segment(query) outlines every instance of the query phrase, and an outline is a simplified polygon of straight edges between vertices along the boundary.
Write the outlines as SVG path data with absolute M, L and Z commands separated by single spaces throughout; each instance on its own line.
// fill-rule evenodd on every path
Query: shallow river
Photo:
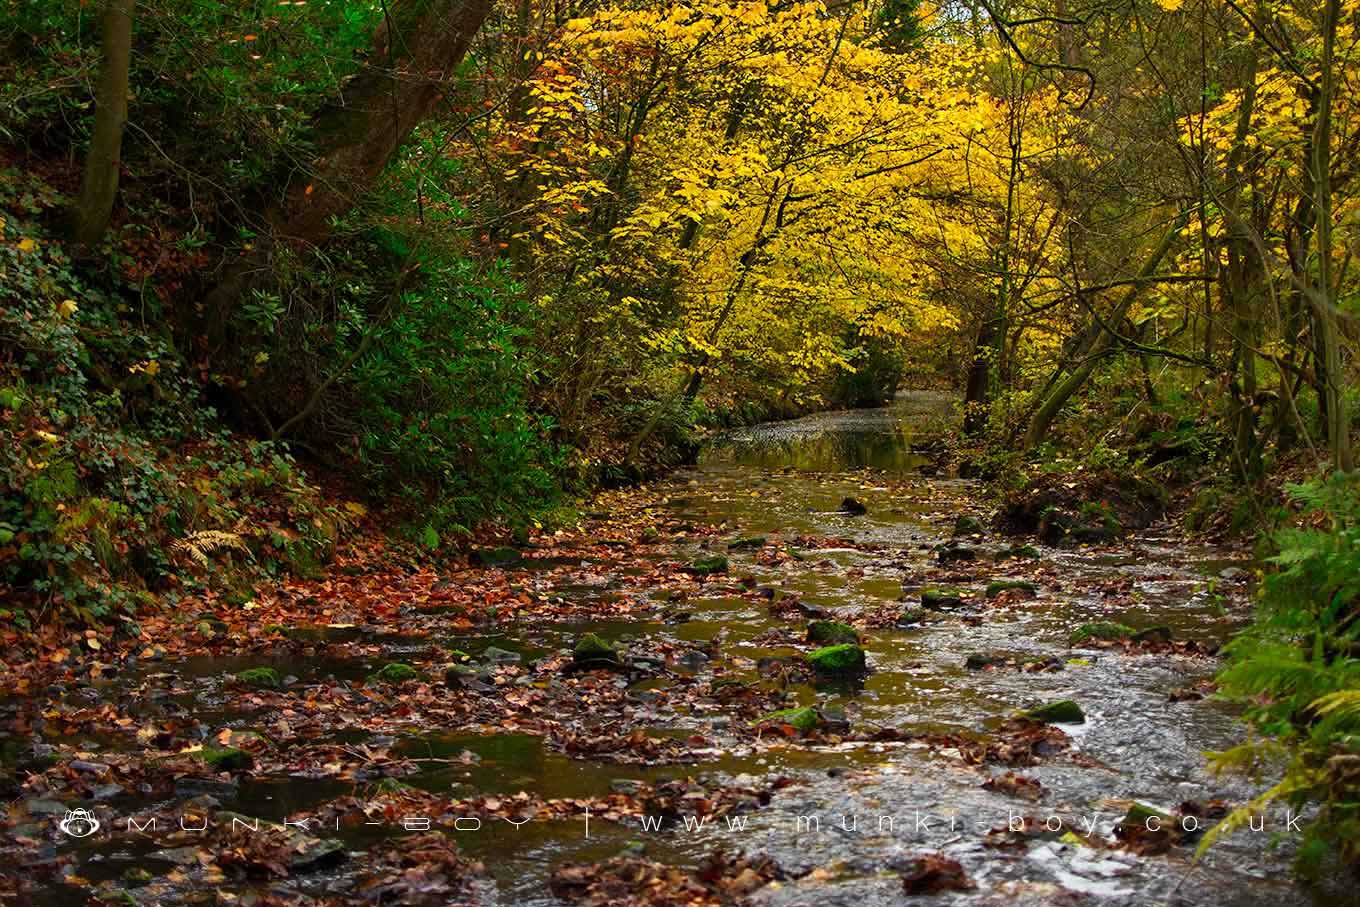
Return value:
M 872 905 L 949 903 L 1290 905 L 1342 903 L 1340 891 L 1308 892 L 1290 879 L 1284 811 L 1268 814 L 1266 831 L 1238 833 L 1195 863 L 1193 842 L 1149 857 L 1081 844 L 1105 840 L 1133 798 L 1168 811 L 1184 801 L 1241 803 L 1260 789 L 1245 780 L 1209 776 L 1203 753 L 1233 745 L 1244 733 L 1231 708 L 1211 697 L 1171 702 L 1172 695 L 1212 676 L 1218 663 L 1210 657 L 1069 647 L 1072 628 L 1095 619 L 1170 628 L 1178 639 L 1220 644 L 1244 618 L 1246 563 L 1211 548 L 1187 544 L 1168 527 L 1155 527 L 1099 548 L 1042 548 L 1037 562 L 993 559 L 1012 540 L 986 535 L 974 543 L 987 570 L 970 565 L 964 588 L 1013 575 L 1040 579 L 1038 596 L 987 604 L 864 634 L 873 671 L 861 685 L 819 687 L 793 680 L 791 698 L 858 725 L 909 732 L 988 732 L 1018 709 L 1054 699 L 1074 699 L 1086 712 L 1085 724 L 1061 725 L 1077 754 L 1014 770 L 1043 785 L 1037 801 L 980 786 L 1003 767 L 969 765 L 947 750 L 912 742 L 844 743 L 831 747 L 751 746 L 749 730 L 719 712 L 659 706 L 651 727 L 679 736 L 701 732 L 721 743 L 706 761 L 681 765 L 616 765 L 568 758 L 529 734 L 476 735 L 434 731 L 397 740 L 400 753 L 441 760 L 407 782 L 430 790 L 531 791 L 546 797 L 597 797 L 630 780 L 780 774 L 797 779 L 735 828 L 725 821 L 658 831 L 581 819 L 494 827 L 458 838 L 463 849 L 485 860 L 492 880 L 481 894 L 491 904 L 549 905 L 546 878 L 563 861 L 607 859 L 631 841 L 656 860 L 692 865 L 714 848 L 769 853 L 794 877 L 754 896 L 767 905 Z M 768 536 L 797 554 L 773 563 L 748 550 L 732 550 L 729 577 L 684 600 L 684 622 L 611 620 L 513 626 L 459 637 L 459 646 L 473 655 L 492 644 L 528 658 L 566 648 L 584 630 L 627 643 L 635 652 L 654 647 L 706 652 L 688 662 L 689 675 L 761 679 L 760 657 L 787 655 L 789 626 L 732 585 L 737 578 L 853 619 L 945 580 L 934 554 L 960 514 L 979 512 L 974 489 L 964 480 L 931 476 L 928 459 L 910 451 L 912 428 L 949 410 L 945 399 L 917 393 L 884 410 L 828 414 L 736 432 L 708 450 L 700 465 L 667 479 L 657 498 L 671 521 L 724 525 L 721 537 Z M 354 789 L 343 782 L 264 777 L 245 781 L 229 807 L 275 820 Z M 922 850 L 958 859 L 976 886 L 971 892 L 906 897 L 899 869 Z M 214 678 L 241 666 L 206 658 L 155 669 L 176 676 L 176 694 L 186 705 L 232 713 Z M 81 874 L 112 877 L 145 855 L 89 846 Z M 964 662 L 974 653 L 1009 656 L 1016 665 L 1052 660 L 1055 670 L 969 670 Z M 991 847 L 1018 815 L 1049 823 L 1054 832 Z M 712 549 L 712 536 L 697 536 L 659 551 L 657 559 L 687 561 Z M 585 598 L 625 595 L 618 577 L 565 592 Z M 310 668 L 342 679 L 363 677 L 372 665 L 339 661 Z M 800 549 L 802 537 L 844 539 L 846 544 Z M 868 508 L 861 516 L 837 510 L 852 495 Z M 382 654 L 401 654 L 400 638 Z M 519 569 L 532 582 L 533 562 Z M 307 884 L 325 890 L 325 875 Z

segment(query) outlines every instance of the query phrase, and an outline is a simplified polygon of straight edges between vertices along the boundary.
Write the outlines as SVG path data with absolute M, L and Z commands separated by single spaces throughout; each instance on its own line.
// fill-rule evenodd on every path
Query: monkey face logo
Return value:
M 64 819 L 59 823 L 59 829 L 66 835 L 77 838 L 83 838 L 92 835 L 100 829 L 100 823 L 89 810 L 79 808 L 67 812 Z

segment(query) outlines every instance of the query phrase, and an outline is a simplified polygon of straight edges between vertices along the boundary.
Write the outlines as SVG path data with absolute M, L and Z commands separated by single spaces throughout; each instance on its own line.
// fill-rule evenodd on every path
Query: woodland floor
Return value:
M 1171 904 L 1341 903 L 1339 893 L 1307 893 L 1288 876 L 1289 846 L 1267 849 L 1287 817 L 1270 813 L 1265 833 L 1239 833 L 1195 864 L 1197 834 L 1118 827 L 1134 799 L 1166 811 L 1169 826 L 1208 825 L 1259 788 L 1206 774 L 1202 752 L 1231 745 L 1243 733 L 1230 709 L 1212 698 L 1213 651 L 1247 618 L 1251 572 L 1243 554 L 1193 544 L 1161 525 L 1108 545 L 1013 550 L 1018 541 L 986 533 L 950 538 L 959 515 L 987 516 L 977 487 L 934 475 L 899 426 L 923 415 L 917 400 L 890 411 L 819 416 L 747 431 L 694 468 L 644 488 L 600 495 L 579 529 L 538 536 L 516 554 L 486 550 L 479 559 L 506 563 L 438 570 L 400 562 L 374 540 L 343 547 L 324 578 L 260 589 L 248 605 L 207 602 L 145 621 L 135 645 L 99 642 L 10 672 L 1 706 L 5 768 L 18 792 L 0 831 L 0 904 L 259 904 L 669 904 L 868 905 L 900 903 Z M 860 679 L 821 679 L 806 668 L 809 621 L 830 618 L 855 627 L 873 671 Z M 1142 639 L 1070 641 L 1074 630 L 1095 620 L 1163 630 Z M 1015 718 L 1018 710 L 1064 698 L 1080 704 L 1085 722 L 1054 724 Z M 590 632 L 615 647 L 615 664 L 575 664 L 572 649 Z M 86 839 L 63 835 L 57 823 L 75 807 L 89 809 L 101 827 Z M 960 599 L 922 609 L 923 589 L 956 587 Z M 1002 578 L 1034 584 L 988 596 L 987 584 Z M 805 706 L 818 711 L 761 720 L 771 712 Z M 842 512 L 843 498 L 858 498 L 867 513 Z

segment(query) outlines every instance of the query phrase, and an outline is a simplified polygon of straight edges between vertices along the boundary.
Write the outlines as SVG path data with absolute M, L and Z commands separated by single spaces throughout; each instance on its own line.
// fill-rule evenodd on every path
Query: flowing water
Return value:
M 1273 904 L 1343 903 L 1338 890 L 1306 891 L 1287 872 L 1291 840 L 1282 812 L 1268 814 L 1266 831 L 1239 833 L 1194 863 L 1193 844 L 1148 857 L 1098 847 L 1133 798 L 1169 811 L 1182 802 L 1245 801 L 1259 790 L 1248 782 L 1208 775 L 1203 753 L 1233 745 L 1244 733 L 1231 708 L 1210 698 L 1173 702 L 1170 694 L 1212 676 L 1218 663 L 1208 657 L 1068 647 L 1071 629 L 1092 620 L 1116 620 L 1136 627 L 1169 626 L 1178 639 L 1221 643 L 1243 619 L 1240 561 L 1216 549 L 1187 544 L 1164 526 L 1099 549 L 1044 548 L 1037 563 L 990 559 L 1009 540 L 987 537 L 976 544 L 987 568 L 964 571 L 964 588 L 1013 574 L 1041 580 L 1037 598 L 971 607 L 927 621 L 867 632 L 865 644 L 874 670 L 862 684 L 821 686 L 791 682 L 791 701 L 845 716 L 852 727 L 975 733 L 995 732 L 1014 710 L 1058 698 L 1081 703 L 1087 723 L 1064 726 L 1081 758 L 1050 758 L 1017 770 L 1043 785 L 1037 802 L 980 786 L 1003 768 L 969 766 L 954 752 L 918 742 L 857 742 L 825 747 L 753 745 L 748 722 L 664 699 L 646 714 L 656 734 L 701 735 L 717 743 L 696 764 L 621 765 L 567 757 L 530 733 L 483 734 L 431 729 L 387 742 L 425 767 L 406 782 L 431 791 L 533 792 L 544 797 L 597 797 L 630 780 L 785 775 L 797 780 L 734 829 L 725 821 L 656 830 L 579 818 L 514 827 L 500 823 L 458 837 L 462 849 L 485 860 L 493 882 L 481 892 L 486 901 L 508 905 L 554 905 L 545 880 L 561 862 L 603 860 L 637 840 L 651 858 L 690 866 L 714 848 L 769 853 L 794 877 L 757 893 L 760 904 L 870 907 L 898 903 Z M 910 449 L 913 428 L 948 411 L 948 399 L 918 393 L 882 410 L 827 414 L 735 432 L 709 448 L 700 465 L 673 476 L 657 491 L 666 520 L 724 527 L 721 538 L 762 535 L 780 540 L 794 555 L 774 561 L 753 551 L 732 551 L 729 581 L 710 583 L 683 601 L 683 622 L 621 617 L 515 625 L 380 641 L 367 658 L 277 664 L 301 681 L 351 682 L 394 655 L 420 655 L 436 645 L 476 654 L 491 645 L 519 653 L 526 661 L 563 650 L 585 630 L 625 643 L 631 651 L 693 652 L 683 669 L 635 686 L 634 694 L 721 675 L 737 680 L 769 680 L 760 658 L 794 654 L 801 625 L 774 618 L 746 592 L 752 584 L 775 595 L 790 593 L 846 619 L 868 615 L 942 579 L 933 554 L 959 514 L 976 512 L 975 489 L 959 479 L 931 476 L 930 460 Z M 161 710 L 172 707 L 231 722 L 234 704 L 217 679 L 242 665 L 205 657 L 122 679 L 125 684 L 156 687 Z M 228 795 L 227 807 L 275 821 L 356 789 L 352 782 L 256 776 Z M 958 859 L 976 885 L 972 891 L 906 898 L 898 871 L 922 850 Z M 583 583 L 558 593 L 598 602 L 653 593 L 597 563 L 583 566 Z M 146 853 L 83 844 L 82 876 L 112 879 Z M 1055 659 L 1056 671 L 968 670 L 964 661 L 972 654 L 1007 655 L 1019 664 Z M 1052 833 L 992 847 L 1017 815 L 1061 826 Z M 712 537 L 697 534 L 664 546 L 654 559 L 685 561 L 712 550 Z M 846 496 L 861 500 L 868 512 L 855 517 L 837 509 Z M 521 565 L 525 583 L 558 562 Z M 299 890 L 323 891 L 335 879 L 322 873 Z M 333 738 L 363 744 L 360 731 Z

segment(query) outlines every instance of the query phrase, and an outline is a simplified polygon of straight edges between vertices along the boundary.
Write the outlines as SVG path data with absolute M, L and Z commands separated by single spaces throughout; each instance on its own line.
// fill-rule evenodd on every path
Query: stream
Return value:
M 645 505 L 603 497 L 593 518 L 655 524 L 660 531 L 615 564 L 601 557 L 608 530 L 578 554 L 568 545 L 447 580 L 462 585 L 475 573 L 504 573 L 507 589 L 554 605 L 554 614 L 472 624 L 427 603 L 377 627 L 339 608 L 332 621 L 270 648 L 138 661 L 104 682 L 58 692 L 65 700 L 116 699 L 131 722 L 192 722 L 204 736 L 249 732 L 277 738 L 282 720 L 298 734 L 303 712 L 340 704 L 304 736 L 307 746 L 368 753 L 408 767 L 400 782 L 433 795 L 597 799 L 636 785 L 698 779 L 747 789 L 785 778 L 756 807 L 714 818 L 669 816 L 661 826 L 576 813 L 516 825 L 494 820 L 451 832 L 462 852 L 486 865 L 476 902 L 531 907 L 561 904 L 547 882 L 561 864 L 604 861 L 626 849 L 663 863 L 692 868 L 714 849 L 769 855 L 785 875 L 749 896 L 767 907 L 960 903 L 1286 905 L 1356 903 L 1340 886 L 1306 889 L 1289 875 L 1292 835 L 1283 810 L 1268 812 L 1264 831 L 1239 831 L 1196 862 L 1194 835 L 1158 853 L 1113 846 L 1113 830 L 1133 799 L 1169 813 L 1182 804 L 1241 804 L 1262 789 L 1244 778 L 1210 775 L 1203 753 L 1230 747 L 1245 735 L 1233 708 L 1203 693 L 1220 663 L 1210 655 L 1248 616 L 1250 564 L 1235 553 L 1187 542 L 1170 526 L 1155 526 L 1107 546 L 1039 547 L 1037 559 L 998 558 L 1017 541 L 987 532 L 967 540 L 973 559 L 943 565 L 938 556 L 959 515 L 983 514 L 972 482 L 935 474 L 930 458 L 912 451 L 913 428 L 949 412 L 948 397 L 915 392 L 880 410 L 824 414 L 732 432 L 709 447 L 699 464 L 646 488 Z M 352 705 L 353 688 L 381 664 L 398 660 L 426 669 L 454 656 L 506 668 L 481 677 L 487 699 L 576 694 L 557 669 L 583 633 L 596 634 L 658 670 L 645 674 L 599 674 L 580 695 L 582 714 L 553 713 L 552 699 L 535 700 L 555 729 L 546 736 L 529 723 L 442 725 L 416 705 Z M 373 790 L 373 779 L 320 770 L 294 752 L 215 788 L 184 783 L 170 797 L 128 784 L 94 797 L 108 825 L 128 815 L 171 814 L 205 792 L 226 810 L 276 823 Z M 1014 766 L 970 759 L 948 740 L 1000 733 L 1018 709 L 1067 698 L 1081 705 L 1086 722 L 1062 725 L 1063 751 Z M 859 627 L 872 672 L 859 681 L 817 682 L 784 670 L 791 656 L 806 653 L 805 618 L 778 611 L 779 601 Z M 165 840 L 96 837 L 50 843 L 42 859 L 73 855 L 72 873 L 106 889 L 137 874 L 160 876 L 172 862 Z M 269 882 L 224 880 L 205 886 L 128 885 L 129 904 L 212 903 L 208 889 L 246 895 L 345 896 L 354 882 L 342 865 Z M 759 689 L 783 708 L 814 706 L 842 727 L 873 730 L 808 742 L 754 731 L 751 713 L 726 708 L 720 690 Z M 1074 628 L 1095 620 L 1166 629 L 1186 648 L 1134 649 L 1068 642 Z M 559 742 L 578 732 L 626 734 L 639 727 L 664 750 L 656 758 L 594 758 Z M 905 895 L 901 873 L 924 851 L 958 861 L 973 888 Z M 138 753 L 126 735 L 46 733 L 43 739 L 96 763 Z M 261 665 L 289 675 L 288 692 L 247 697 L 226 678 Z M 339 825 L 321 832 L 356 853 L 403 834 L 400 828 Z M 722 575 L 658 583 L 658 572 L 717 552 L 730 560 Z M 970 592 L 958 608 L 919 613 L 920 590 L 945 585 Z M 1037 594 L 987 598 L 981 589 L 1007 577 L 1036 583 Z M 39 905 L 75 904 L 70 885 L 53 883 L 35 897 Z M 1018 793 L 988 779 L 1012 772 L 1038 784 Z M 11 823 L 10 838 L 33 831 L 38 811 L 30 801 L 28 825 Z M 966 666 L 971 655 L 999 662 L 984 669 Z M 863 503 L 862 515 L 842 510 L 846 497 Z

